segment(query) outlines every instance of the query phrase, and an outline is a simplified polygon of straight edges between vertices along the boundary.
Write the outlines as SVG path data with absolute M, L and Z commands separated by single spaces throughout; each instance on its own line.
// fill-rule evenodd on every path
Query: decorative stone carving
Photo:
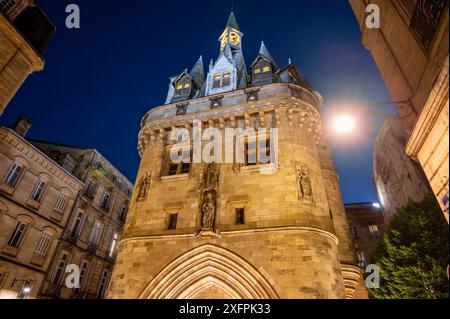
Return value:
M 304 200 L 312 202 L 314 202 L 312 186 L 312 184 L 309 171 L 307 167 L 305 166 L 304 166 L 300 168 L 297 168 L 297 179 L 299 191 L 299 198 L 300 200 Z
M 219 167 L 217 163 L 212 163 L 207 165 L 206 169 L 203 175 L 203 182 L 201 186 L 201 190 L 205 192 L 211 190 L 216 190 L 218 186 L 219 180 Z
M 148 194 L 148 191 L 150 186 L 151 174 L 147 173 L 141 178 L 139 185 L 137 200 L 138 201 L 142 201 L 146 199 Z
M 201 230 L 204 231 L 213 230 L 214 228 L 214 223 L 216 208 L 216 198 L 215 191 L 210 191 L 204 194 L 204 200 L 202 206 L 202 217 Z

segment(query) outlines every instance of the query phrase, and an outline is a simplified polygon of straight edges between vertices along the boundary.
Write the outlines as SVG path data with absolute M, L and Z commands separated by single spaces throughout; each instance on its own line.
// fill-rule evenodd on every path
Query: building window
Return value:
M 47 183 L 42 180 L 40 180 L 36 186 L 31 196 L 32 199 L 36 202 L 40 202 L 44 194 L 45 189 L 47 185 Z
M 370 235 L 374 238 L 381 238 L 381 234 L 380 233 L 377 225 L 370 225 L 369 228 Z
M 17 185 L 23 171 L 23 167 L 16 163 L 14 163 L 11 167 L 3 182 L 3 183 L 12 188 L 15 188 Z
M 88 262 L 87 261 L 83 261 L 80 268 L 79 283 L 79 288 L 75 288 L 75 292 L 74 294 L 75 296 L 79 296 L 79 295 L 82 290 L 84 283 L 89 271 L 90 266 Z
M 109 272 L 108 270 L 104 270 L 101 277 L 100 284 L 97 296 L 98 299 L 102 299 L 104 296 L 107 286 L 109 278 Z
M 366 264 L 365 256 L 364 252 L 357 252 L 358 264 L 361 268 L 365 268 Z
M 414 12 L 411 22 L 411 29 L 418 39 L 425 50 L 429 49 L 432 42 L 447 2 L 446 0 L 417 0 L 416 6 Z
M 177 82 L 176 86 L 175 95 L 178 96 L 182 96 L 189 95 L 191 90 L 191 83 L 188 79 L 184 78 L 183 79 L 178 82 Z
M 89 198 L 92 199 L 94 198 L 94 193 L 96 188 L 96 184 L 93 182 L 89 181 L 85 188 L 84 195 Z
M 91 248 L 96 248 L 97 245 L 100 239 L 101 234 L 103 227 L 102 223 L 100 221 L 96 221 L 93 226 L 89 239 L 89 243 L 88 243 Z
M 175 230 L 177 226 L 178 214 L 169 214 L 169 217 L 168 230 Z
M 183 174 L 187 174 L 190 172 L 191 166 L 190 160 L 192 157 L 192 152 L 191 150 L 190 157 L 191 158 L 186 159 L 182 159 L 180 163 L 176 163 L 172 162 L 170 150 L 167 153 L 167 162 L 168 162 L 166 170 L 166 176 L 173 176 Z
M 114 233 L 112 237 L 108 253 L 108 255 L 111 259 L 112 258 L 115 256 L 116 252 L 117 245 L 119 240 L 119 234 L 115 233 Z
M 245 212 L 244 208 L 237 208 L 235 209 L 236 217 L 236 225 L 241 225 L 245 224 Z
M 244 145 L 245 157 L 245 166 L 251 166 L 259 164 L 267 164 L 270 162 L 271 150 L 271 141 L 269 136 L 264 138 L 258 137 L 258 142 L 254 139 L 247 140 Z
M 28 224 L 18 221 L 8 241 L 8 245 L 13 247 L 18 248 L 23 240 L 24 237 L 27 229 L 28 228 Z
M 6 280 L 7 274 L 9 274 L 5 271 L 0 271 L 0 289 L 1 289 L 3 285 Z
M 107 211 L 109 208 L 111 196 L 108 192 L 105 192 L 103 196 L 102 202 L 101 204 L 101 208 L 102 208 Z
M 129 207 L 125 204 L 123 204 L 119 216 L 119 220 L 123 222 L 125 221 L 128 208 Z
M 223 73 L 218 73 L 213 75 L 213 88 L 220 88 L 229 86 L 231 83 L 231 73 L 229 72 L 225 72 Z
M 47 254 L 47 252 L 52 240 L 52 236 L 51 235 L 47 233 L 43 233 L 39 241 L 34 253 L 36 256 L 43 257 Z
M 3 12 L 8 13 L 15 7 L 17 3 L 16 0 L 4 0 L 0 1 L 0 8 Z
M 65 160 L 62 165 L 63 168 L 68 172 L 72 174 L 74 169 L 74 165 L 70 162 L 71 161 Z
M 261 58 L 253 67 L 253 77 L 252 75 L 253 81 L 257 81 L 266 80 L 272 78 L 273 74 L 272 73 L 272 67 L 269 62 Z
M 76 240 L 81 230 L 82 224 L 84 220 L 84 213 L 80 211 L 77 214 L 73 224 L 72 229 L 70 233 L 70 239 L 72 240 Z
M 351 231 L 353 240 L 354 239 L 360 239 L 358 231 L 358 227 L 356 226 L 351 226 Z
M 69 260 L 69 256 L 67 253 L 63 252 L 58 262 L 56 270 L 52 281 L 53 285 L 58 286 L 60 283 L 65 272 L 66 266 Z
M 67 195 L 61 192 L 58 198 L 55 206 L 54 209 L 56 212 L 62 214 L 66 206 L 68 199 Z
M 33 282 L 30 280 L 24 280 L 22 283 L 22 284 L 17 296 L 17 299 L 28 299 L 30 295 L 33 288 Z

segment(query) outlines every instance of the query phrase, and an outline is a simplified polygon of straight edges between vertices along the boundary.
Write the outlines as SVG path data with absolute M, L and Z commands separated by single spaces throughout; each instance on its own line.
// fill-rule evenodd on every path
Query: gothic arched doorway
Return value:
M 200 299 L 204 298 L 213 299 L 274 299 L 279 297 L 271 284 L 258 270 L 245 260 L 233 252 L 218 246 L 207 244 L 190 250 L 178 257 L 166 266 L 150 283 L 141 295 L 140 299 Z

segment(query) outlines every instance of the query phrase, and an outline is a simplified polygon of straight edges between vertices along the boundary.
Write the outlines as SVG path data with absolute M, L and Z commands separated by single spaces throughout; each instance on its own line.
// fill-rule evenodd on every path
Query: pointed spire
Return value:
M 269 51 L 265 45 L 264 40 L 263 42 L 262 40 L 260 49 L 259 54 L 265 57 L 270 60 L 270 61 L 276 65 L 276 64 L 272 56 Z
M 211 58 L 209 66 L 209 71 L 211 71 L 213 69 L 214 65 L 214 60 Z
M 201 55 L 193 67 L 189 74 L 192 78 L 194 82 L 197 86 L 199 89 L 203 84 L 205 79 L 205 75 L 203 59 Z
M 228 19 L 226 27 L 230 27 L 238 31 L 240 31 L 240 28 L 238 24 L 235 16 L 233 10 L 232 11 Z

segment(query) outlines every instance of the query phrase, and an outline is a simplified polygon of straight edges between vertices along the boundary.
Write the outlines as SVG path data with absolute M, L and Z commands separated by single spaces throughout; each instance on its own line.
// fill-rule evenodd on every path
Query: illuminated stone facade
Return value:
M 419 164 L 411 159 L 405 152 L 405 144 L 407 140 L 407 135 L 404 129 L 402 121 L 399 117 L 388 117 L 381 128 L 375 143 L 373 153 L 373 178 L 379 200 L 383 208 L 383 212 L 388 222 L 398 209 L 406 206 L 409 201 L 421 202 L 426 195 L 432 192 L 428 182 Z
M 15 131 L 4 127 L 0 127 L 0 299 L 31 298 L 37 298 L 58 246 L 58 240 L 62 235 L 71 215 L 78 193 L 83 188 L 83 184 L 24 138 L 28 125 L 27 121 L 23 119 L 15 126 Z
M 348 298 L 364 296 L 365 289 L 361 287 L 361 275 L 353 249 L 339 187 L 338 178 L 333 165 L 329 148 L 321 135 L 321 117 L 322 99 L 319 93 L 315 92 L 292 63 L 280 70 L 263 43 L 257 57 L 251 65 L 251 77 L 247 74 L 241 48 L 242 34 L 232 13 L 220 41 L 221 52 L 216 64 L 211 62 L 208 75 L 204 76 L 202 58 L 198 61 L 192 70 L 171 78 L 167 104 L 150 110 L 143 118 L 139 139 L 140 166 L 127 220 L 111 282 L 108 298 Z M 274 167 L 269 164 L 217 164 L 195 163 L 184 165 L 171 163 L 168 154 L 172 142 L 169 138 L 170 132 L 178 128 L 185 128 L 192 133 L 194 121 L 201 121 L 203 128 L 218 128 L 223 134 L 226 128 L 277 128 L 279 137 L 269 143 L 279 150 Z M 271 173 L 263 174 L 265 168 Z
M 42 54 L 55 30 L 54 27 L 45 15 L 34 2 L 33 0 L 16 0 L 12 1 L 0 1 L 0 116 L 19 88 L 31 73 L 41 71 L 44 66 L 44 60 Z M 35 25 L 39 25 L 38 29 Z
M 405 150 L 408 156 L 419 162 L 448 221 L 449 163 L 449 52 L 449 2 L 445 0 L 419 0 L 415 1 L 405 0 L 394 1 L 388 0 L 349 0 L 362 31 L 362 43 L 372 54 L 389 91 L 398 108 L 408 134 Z M 366 9 L 369 4 L 376 4 L 380 7 L 381 24 L 379 29 L 366 27 Z

